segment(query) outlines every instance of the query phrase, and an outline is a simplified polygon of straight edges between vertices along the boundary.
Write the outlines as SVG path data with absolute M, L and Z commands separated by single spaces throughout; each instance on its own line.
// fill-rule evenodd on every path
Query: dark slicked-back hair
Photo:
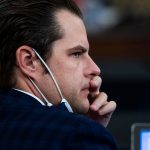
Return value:
M 16 82 L 13 81 L 14 75 L 14 68 L 16 61 L 16 52 L 17 48 L 23 45 L 27 45 L 37 50 L 40 55 L 44 58 L 49 51 L 50 53 L 51 46 L 54 41 L 62 37 L 60 25 L 56 22 L 55 13 L 60 10 L 64 9 L 69 11 L 82 19 L 82 15 L 80 10 L 77 6 L 73 0 L 0 0 L 0 89 L 5 89 L 12 88 Z

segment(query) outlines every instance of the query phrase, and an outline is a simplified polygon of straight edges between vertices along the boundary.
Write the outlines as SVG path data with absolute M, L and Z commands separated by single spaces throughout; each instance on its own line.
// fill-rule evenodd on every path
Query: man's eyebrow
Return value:
M 69 49 L 70 50 L 82 50 L 84 52 L 89 52 L 89 49 L 86 48 L 80 45 L 74 47 Z

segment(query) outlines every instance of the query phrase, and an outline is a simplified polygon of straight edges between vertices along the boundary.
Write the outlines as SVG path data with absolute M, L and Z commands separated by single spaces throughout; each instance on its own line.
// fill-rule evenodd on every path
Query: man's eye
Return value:
M 72 55 L 77 58 L 81 56 L 80 55 L 83 53 L 81 52 L 74 52 Z

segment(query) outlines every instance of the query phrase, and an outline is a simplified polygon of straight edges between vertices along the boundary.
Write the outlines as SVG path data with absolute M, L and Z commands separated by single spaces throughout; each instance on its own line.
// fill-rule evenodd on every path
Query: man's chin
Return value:
M 76 113 L 83 114 L 87 114 L 89 110 L 90 105 L 88 104 L 90 103 L 84 103 L 79 106 L 77 111 L 79 111 Z

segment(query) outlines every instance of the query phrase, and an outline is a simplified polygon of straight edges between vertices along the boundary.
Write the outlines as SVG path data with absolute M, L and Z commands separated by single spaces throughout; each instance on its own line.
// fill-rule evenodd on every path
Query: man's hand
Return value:
M 110 120 L 112 114 L 116 108 L 116 103 L 113 101 L 108 101 L 107 98 L 108 98 L 106 94 L 106 93 L 98 91 L 100 90 L 100 88 L 102 81 L 100 77 L 98 76 L 94 77 L 90 82 L 90 93 L 88 99 L 89 97 L 90 104 L 91 104 L 89 109 L 88 116 L 94 120 L 100 123 L 104 126 L 106 127 L 108 124 Z

